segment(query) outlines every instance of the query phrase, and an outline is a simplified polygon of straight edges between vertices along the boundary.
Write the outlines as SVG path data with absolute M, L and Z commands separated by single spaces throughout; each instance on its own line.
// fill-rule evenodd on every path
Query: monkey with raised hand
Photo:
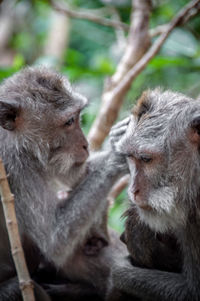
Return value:
M 113 266 L 112 279 L 115 287 L 133 296 L 137 296 L 143 300 L 158 300 L 195 301 L 200 300 L 200 212 L 199 204 L 200 186 L 200 102 L 182 94 L 169 91 L 163 92 L 157 89 L 143 94 L 134 109 L 132 119 L 128 126 L 126 133 L 116 144 L 116 149 L 127 157 L 131 178 L 129 186 L 129 196 L 135 207 L 141 223 L 146 225 L 159 235 L 170 233 L 176 238 L 181 250 L 183 261 L 181 271 L 173 272 L 139 267 L 132 265 L 129 259 L 125 258 L 120 260 L 117 265 Z
M 143 268 L 154 269 L 173 272 L 180 272 L 182 268 L 182 256 L 179 244 L 178 244 L 177 240 L 171 232 L 167 233 L 158 233 L 142 222 L 141 221 L 135 205 L 131 203 L 130 207 L 123 215 L 126 219 L 125 226 L 125 230 L 121 236 L 121 240 L 125 243 L 129 252 L 129 256 L 127 258 L 132 265 Z M 113 288 L 111 284 L 107 294 L 107 300 L 112 301 L 120 301 L 137 300 L 144 300 L 141 298 L 127 294 L 115 287 Z M 126 121 L 131 119 L 128 117 L 113 127 L 110 134 L 112 143 L 117 147 L 117 142 L 121 139 L 127 128 L 128 124 Z
M 64 268 L 70 264 L 75 252 L 80 246 L 85 244 L 87 253 L 87 241 L 91 235 L 96 235 L 94 226 L 100 222 L 107 206 L 105 199 L 108 192 L 116 180 L 126 172 L 127 168 L 124 158 L 111 150 L 97 154 L 92 158 L 88 160 L 88 144 L 81 130 L 79 122 L 80 113 L 87 103 L 84 97 L 73 91 L 68 81 L 62 76 L 51 70 L 44 68 L 35 67 L 25 69 L 5 80 L 0 87 L 0 154 L 8 174 L 11 190 L 15 196 L 16 211 L 22 242 L 30 272 L 32 276 L 41 261 L 41 257 L 50 262 L 59 270 L 63 268 L 68 274 L 73 273 L 73 269 L 68 271 Z M 0 253 L 0 300 L 20 300 L 20 294 L 14 266 L 9 249 L 9 245 L 3 217 L 2 216 L 0 230 L 1 234 Z M 58 200 L 53 183 L 55 178 L 69 186 L 72 190 L 67 199 Z M 42 289 L 35 285 L 36 293 L 41 290 L 41 296 L 37 295 L 37 300 L 50 300 Z M 96 247 L 94 242 L 88 242 L 90 251 L 92 243 Z M 91 228 L 94 227 L 94 234 Z

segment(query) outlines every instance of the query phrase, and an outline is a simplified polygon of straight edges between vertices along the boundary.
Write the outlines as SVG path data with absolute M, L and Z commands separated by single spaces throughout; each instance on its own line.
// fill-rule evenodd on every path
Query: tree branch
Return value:
M 185 20 L 188 20 L 196 14 L 200 8 L 200 0 L 193 0 L 188 4 L 174 17 L 165 30 L 155 42 L 148 51 L 149 39 L 148 35 L 149 31 L 147 27 L 149 23 L 148 20 L 150 9 L 144 9 L 145 5 L 147 5 L 147 1 L 143 0 L 133 0 L 134 12 L 131 24 L 130 35 L 132 31 L 132 37 L 129 41 L 125 54 L 120 63 L 115 74 L 111 78 L 102 98 L 102 104 L 98 115 L 89 133 L 88 137 L 92 149 L 99 149 L 105 138 L 109 134 L 110 129 L 117 117 L 125 96 L 131 86 L 132 82 L 145 67 L 148 63 L 159 51 L 161 47 L 173 29 Z
M 44 51 L 43 55 L 48 57 L 52 59 L 52 64 L 56 65 L 60 65 L 61 64 L 64 52 L 66 50 L 69 38 L 70 26 L 70 19 L 66 16 L 68 15 L 62 15 L 59 13 L 53 10 L 51 13 L 51 18 L 52 22 L 48 35 L 47 40 L 45 44 Z
M 138 60 L 142 57 L 150 45 L 149 28 L 149 20 L 151 9 L 151 0 L 133 0 L 133 6 L 131 18 L 131 22 L 130 31 L 128 37 L 128 42 L 123 56 L 120 62 L 117 67 L 115 74 L 110 78 L 104 92 L 102 96 L 102 104 L 98 115 L 89 133 L 88 138 L 92 149 L 98 149 L 101 145 L 105 138 L 109 132 L 110 128 L 116 119 L 122 103 L 122 100 L 116 97 L 114 100 L 112 97 L 112 92 L 114 88 L 118 86 L 132 66 L 134 66 Z
M 126 32 L 130 30 L 130 26 L 129 25 L 117 20 L 112 20 L 105 18 L 99 16 L 92 13 L 81 10 L 73 10 L 68 7 L 63 3 L 62 5 L 58 4 L 55 0 L 49 0 L 50 3 L 53 8 L 57 11 L 69 17 L 74 18 L 86 20 L 109 27 L 112 27 L 118 29 L 122 29 Z M 151 38 L 152 38 L 161 34 L 165 31 L 169 25 L 170 24 L 163 24 L 151 29 L 150 30 L 149 34 Z M 190 14 L 186 15 L 184 21 L 178 25 L 182 25 L 188 21 L 191 17 L 196 15 L 196 11 L 195 10 L 190 12 Z
M 166 31 L 169 26 L 169 24 L 162 24 L 164 25 L 160 25 L 154 28 L 150 29 L 149 35 L 150 33 L 151 38 L 155 37 L 161 34 Z
M 122 30 L 128 31 L 129 27 L 129 25 L 119 21 L 112 20 L 105 18 L 80 10 L 73 10 L 66 6 L 66 5 L 62 4 L 62 6 L 59 4 L 54 0 L 50 0 L 50 2 L 53 8 L 61 13 L 62 13 L 70 17 L 75 18 L 91 21 L 104 26 L 108 26 L 110 27 L 124 29 Z
M 24 301 L 35 301 L 33 290 L 33 285 L 31 280 L 29 274 L 25 260 L 24 254 L 21 243 L 20 238 L 18 226 L 15 212 L 14 201 L 14 197 L 10 190 L 6 174 L 5 169 L 1 160 L 0 161 L 0 192 L 2 200 L 3 209 L 5 217 L 11 248 L 11 250 L 16 269 L 19 281 L 19 283 L 23 298 Z
M 195 16 L 199 12 L 200 8 L 200 4 L 198 5 L 193 9 L 190 9 L 189 11 L 185 13 L 185 15 L 178 25 L 176 26 L 181 26 L 185 24 L 190 19 Z M 151 29 L 150 30 L 150 36 L 153 37 L 157 36 L 161 34 L 167 30 L 169 28 L 170 24 L 171 23 L 166 23 L 168 24 L 163 24 Z
M 188 13 L 196 7 L 197 8 L 196 13 L 197 13 L 200 8 L 199 6 L 200 2 L 200 0 L 193 0 L 182 9 L 172 20 L 167 28 L 165 32 L 162 33 L 148 51 L 126 75 L 122 81 L 119 84 L 113 91 L 112 99 L 113 98 L 117 97 L 115 96 L 123 95 L 123 96 L 130 87 L 132 83 L 132 82 L 136 77 L 146 66 L 151 59 L 157 54 L 167 38 L 174 28 L 179 25 L 187 14 L 188 14 L 187 22 L 191 17 L 192 17 L 196 14 L 190 14 L 190 18 Z

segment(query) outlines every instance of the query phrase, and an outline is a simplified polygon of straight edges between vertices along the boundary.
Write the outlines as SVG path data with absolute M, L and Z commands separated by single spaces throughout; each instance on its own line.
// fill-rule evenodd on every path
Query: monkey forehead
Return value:
M 73 107 L 75 102 L 77 109 L 82 109 L 87 103 L 87 99 L 83 96 L 78 93 L 74 92 L 72 88 L 70 83 L 66 77 L 49 68 L 42 66 L 37 67 L 28 67 L 20 71 L 4 81 L 4 82 L 1 86 L 0 96 L 4 97 L 9 90 L 9 95 L 13 94 L 13 98 L 18 102 L 25 102 L 26 105 L 29 105 L 31 101 L 37 108 L 37 103 L 42 103 L 43 107 L 50 104 L 57 109 L 63 109 Z
M 192 101 L 185 103 L 177 109 L 169 107 L 157 109 L 148 114 L 141 117 L 138 123 L 135 117 L 130 122 L 125 134 L 122 138 L 117 145 L 117 150 L 123 153 L 130 154 L 134 154 L 141 153 L 147 151 L 153 153 L 165 154 L 170 146 L 175 145 L 177 146 L 182 144 L 186 145 L 187 141 L 190 141 L 187 137 L 188 129 L 190 126 L 192 118 L 200 113 L 200 104 L 196 101 Z
M 158 140 L 148 139 L 144 139 L 136 135 L 135 135 L 127 137 L 119 146 L 118 145 L 117 151 L 127 156 L 132 155 L 137 158 L 138 156 L 150 154 L 149 155 L 161 156 L 164 152 L 165 154 L 165 142 L 162 138 Z
M 166 125 L 162 122 L 162 118 L 156 120 L 156 122 L 152 123 L 150 116 L 147 116 L 141 120 L 137 123 L 135 116 L 132 117 L 128 126 L 126 132 L 119 142 L 117 143 L 116 148 L 118 152 L 129 154 L 134 154 L 142 152 L 148 149 L 151 153 L 157 152 L 161 153 L 164 148 L 164 144 L 165 142 L 163 133 L 165 130 Z

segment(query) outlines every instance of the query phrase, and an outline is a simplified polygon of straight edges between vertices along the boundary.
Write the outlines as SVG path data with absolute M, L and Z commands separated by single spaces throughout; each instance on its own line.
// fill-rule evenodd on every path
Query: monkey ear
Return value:
M 200 116 L 196 116 L 198 117 L 195 117 L 192 121 L 190 125 L 191 125 L 192 131 L 191 139 L 193 142 L 200 143 Z
M 9 103 L 0 101 L 0 126 L 7 130 L 12 131 L 16 128 L 16 118 L 19 114 L 19 105 L 16 103 Z

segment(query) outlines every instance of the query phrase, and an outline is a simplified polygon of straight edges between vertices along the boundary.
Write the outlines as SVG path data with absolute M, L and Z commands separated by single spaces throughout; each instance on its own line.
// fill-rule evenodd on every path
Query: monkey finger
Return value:
M 111 146 L 114 151 L 117 152 L 116 143 L 117 145 L 118 139 L 111 138 L 110 141 Z
M 113 147 L 114 145 L 114 148 L 116 148 L 115 145 L 119 140 L 119 138 L 113 137 L 111 139 L 110 137 L 110 142 Z
M 112 129 L 109 135 L 111 137 L 121 136 L 122 135 L 126 132 L 127 126 L 123 126 L 121 127 L 116 129 Z
M 113 129 L 117 129 L 118 128 L 126 125 L 127 126 L 129 124 L 131 117 L 130 116 L 126 118 L 119 122 L 111 128 L 111 132 Z

